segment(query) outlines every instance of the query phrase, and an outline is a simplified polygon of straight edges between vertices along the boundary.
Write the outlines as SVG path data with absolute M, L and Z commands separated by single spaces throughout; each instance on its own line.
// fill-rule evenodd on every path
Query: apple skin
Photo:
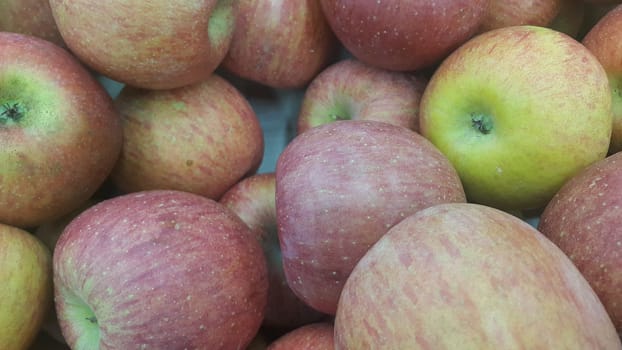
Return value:
M 619 252 L 622 244 L 622 209 L 622 153 L 616 153 L 589 167 L 565 183 L 545 208 L 537 228 L 566 253 L 582 273 L 600 298 L 617 328 L 618 332 L 622 334 L 622 306 L 620 302 L 622 295 L 622 257 Z
M 469 201 L 487 205 L 506 210 L 520 210 L 542 208 L 566 180 L 585 167 L 606 156 L 612 127 L 611 106 L 611 95 L 605 71 L 596 58 L 580 43 L 566 35 L 548 28 L 529 26 L 514 26 L 489 31 L 471 40 L 455 51 L 439 67 L 429 81 L 420 104 L 420 132 L 434 144 L 450 159 L 460 175 Z
M 480 32 L 484 32 L 495 29 L 512 26 L 522 25 L 545 26 L 549 26 L 562 9 L 562 0 L 490 0 L 489 7 L 480 28 Z
M 405 217 L 423 208 L 440 203 L 465 201 L 465 195 L 456 171 L 444 156 L 423 137 L 410 129 L 382 122 L 347 120 L 326 124 L 310 129 L 294 138 L 278 157 L 276 168 L 276 206 L 278 231 L 285 274 L 289 285 L 299 298 L 312 307 L 327 314 L 334 315 L 342 287 L 354 265 L 375 242 L 392 226 Z
M 170 89 L 202 81 L 211 75 L 224 58 L 229 47 L 235 25 L 236 9 L 234 0 L 195 0 L 173 3 L 163 0 L 148 1 L 134 0 L 111 0 L 107 1 L 89 0 L 51 0 L 50 4 L 56 24 L 66 44 L 79 59 L 94 70 L 114 80 L 134 86 L 149 89 Z
M 268 298 L 264 319 L 263 326 L 284 330 L 288 330 L 323 319 L 325 315 L 311 308 L 296 296 L 287 283 L 283 268 L 280 245 L 277 230 L 276 207 L 275 201 L 276 185 L 275 172 L 252 175 L 242 180 L 235 185 L 222 196 L 220 203 L 232 210 L 251 228 L 257 240 L 261 242 L 268 265 L 268 277 L 269 281 Z
M 110 173 L 119 155 L 122 143 L 122 130 L 119 116 L 110 97 L 103 88 L 77 60 L 65 50 L 43 39 L 16 33 L 2 32 L 0 36 L 0 108 L 0 131 L 1 137 L 0 146 L 0 222 L 19 227 L 30 228 L 59 217 L 77 208 L 95 192 Z M 11 110 L 18 112 L 11 118 Z
M 68 225 L 58 240 L 53 256 L 56 311 L 64 337 L 71 348 L 132 349 L 178 349 L 182 348 L 205 349 L 240 349 L 249 344 L 257 332 L 263 318 L 267 292 L 266 262 L 259 243 L 251 237 L 250 229 L 232 212 L 217 202 L 198 195 L 179 191 L 154 190 L 124 195 L 103 201 L 83 212 Z
M 317 0 L 282 1 L 272 0 L 239 0 L 238 5 L 238 16 L 231 44 L 227 54 L 222 63 L 224 68 L 241 77 L 275 88 L 296 88 L 303 87 L 333 59 L 337 52 L 338 42 L 328 24 Z
M 356 58 L 370 65 L 385 69 L 403 71 L 411 71 L 435 65 L 458 46 L 475 34 L 486 13 L 488 0 L 417 1 L 385 0 L 381 2 L 374 0 L 320 0 L 326 18 L 334 33 L 346 49 Z
M 490 207 L 469 203 L 449 203 L 424 209 L 398 223 L 373 246 L 355 267 L 343 290 L 335 319 L 335 349 L 620 349 L 622 344 L 603 306 L 588 283 L 564 253 L 529 224 L 509 214 Z
M 2 300 L 2 311 L 0 315 L 0 349 L 27 349 L 29 345 L 33 343 L 39 332 L 48 311 L 52 306 L 52 257 L 50 251 L 41 241 L 25 230 L 0 223 L 0 278 L 2 282 L 0 289 L 0 296 Z
M 203 82 L 171 90 L 149 90 L 136 88 L 126 85 L 114 101 L 122 117 L 124 142 L 120 157 L 111 175 L 112 182 L 124 193 L 155 189 L 171 189 L 196 193 L 216 200 L 240 179 L 257 170 L 263 158 L 264 144 L 262 129 L 258 119 L 246 98 L 226 80 L 215 74 Z
M 305 91 L 297 119 L 297 132 L 301 133 L 313 127 L 338 120 L 374 120 L 386 122 L 412 129 L 418 131 L 418 115 L 419 103 L 427 81 L 423 77 L 403 72 L 390 71 L 367 65 L 355 59 L 344 59 L 326 68 L 313 79 Z
M 622 150 L 622 58 L 622 30 L 622 5 L 618 5 L 601 18 L 583 38 L 582 43 L 595 55 L 606 71 L 611 89 L 613 117 L 613 127 L 609 152 L 611 154 Z
M 294 349 L 299 350 L 334 350 L 334 324 L 327 322 L 318 322 L 299 327 L 283 335 L 271 343 L 266 350 L 290 350 Z
M 582 0 L 561 0 L 561 6 L 558 13 L 548 25 L 550 28 L 564 33 L 576 39 L 578 39 L 584 21 L 586 16 L 586 3 Z
M 49 41 L 59 46 L 66 47 L 54 20 L 48 0 L 5 0 L 0 2 L 0 31 L 12 32 L 35 36 Z

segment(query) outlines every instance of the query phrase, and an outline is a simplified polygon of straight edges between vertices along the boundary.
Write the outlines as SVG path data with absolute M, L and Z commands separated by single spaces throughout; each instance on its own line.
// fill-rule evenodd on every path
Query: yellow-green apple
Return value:
M 48 0 L 5 0 L 0 2 L 0 31 L 12 32 L 35 36 L 42 38 L 60 46 L 65 46 L 64 42 L 54 20 Z
M 318 322 L 299 327 L 281 336 L 268 345 L 267 350 L 290 350 L 294 349 L 299 350 L 334 350 L 334 325 L 329 322 Z
M 0 278 L 2 282 L 0 289 L 0 349 L 20 350 L 27 349 L 37 337 L 46 315 L 52 306 L 52 259 L 50 251 L 41 241 L 28 232 L 19 228 L 0 223 Z
M 153 89 L 169 89 L 198 82 L 207 78 L 222 61 L 229 47 L 235 25 L 236 8 L 234 0 L 196 0 L 171 2 L 164 0 L 143 1 L 139 0 L 50 0 L 53 17 L 66 44 L 81 61 L 96 71 L 114 80 L 138 87 Z
M 155 190 L 123 195 L 100 202 L 81 213 L 65 228 L 58 241 L 53 255 L 55 304 L 62 332 L 71 349 L 240 349 L 249 344 L 259 329 L 264 314 L 267 292 L 266 262 L 259 242 L 251 237 L 253 233 L 233 212 L 217 202 L 199 195 L 179 191 Z
M 407 216 L 423 208 L 440 203 L 465 201 L 465 195 L 457 173 L 448 160 L 430 142 L 414 131 L 404 127 L 376 121 L 344 120 L 318 126 L 296 136 L 281 153 L 276 164 L 276 200 L 277 226 L 286 278 L 294 293 L 313 308 L 328 314 L 334 314 L 341 289 L 354 265 L 375 242 L 392 226 Z
M 263 324 L 267 327 L 288 330 L 323 319 L 325 315 L 313 309 L 300 300 L 293 292 L 287 283 L 283 270 L 283 265 L 280 246 L 277 231 L 276 208 L 275 203 L 275 174 L 271 172 L 253 175 L 240 181 L 227 191 L 220 200 L 221 203 L 236 213 L 251 229 L 262 246 L 268 265 L 268 277 L 269 281 L 268 298 Z
M 416 131 L 418 127 L 418 112 L 420 99 L 426 83 L 425 77 L 403 72 L 390 71 L 371 66 L 354 59 L 345 59 L 329 66 L 316 76 L 305 90 L 303 98 L 297 119 L 297 132 L 301 133 L 310 128 L 338 120 L 374 120 L 386 122 L 406 127 Z
M 460 175 L 469 201 L 488 205 L 506 210 L 517 210 L 543 207 L 565 181 L 585 167 L 606 156 L 612 127 L 611 106 L 611 95 L 605 71 L 596 58 L 579 42 L 567 35 L 548 28 L 533 26 L 514 26 L 492 30 L 474 38 L 452 53 L 436 70 L 427 85 L 420 104 L 420 132 L 441 150 L 451 161 Z
M 622 5 L 619 5 L 611 10 L 595 24 L 582 40 L 582 42 L 588 50 L 594 54 L 606 71 L 609 81 L 611 91 L 612 101 L 613 125 L 609 153 L 611 154 L 622 150 Z
M 261 125 L 247 99 L 228 81 L 215 74 L 206 80 L 196 84 L 168 90 L 155 90 L 141 89 L 126 85 L 114 101 L 122 117 L 124 141 L 120 157 L 111 175 L 111 179 L 122 192 L 130 192 L 154 189 L 169 189 L 186 191 L 217 199 L 240 179 L 257 170 L 263 157 L 264 143 Z
M 576 39 L 578 39 L 585 17 L 586 9 L 585 11 L 586 5 L 583 0 L 561 0 L 561 7 L 556 17 L 549 23 L 548 27 L 569 35 Z
M 566 253 L 582 273 L 600 298 L 617 328 L 618 332 L 622 334 L 622 256 L 619 252 L 622 248 L 622 153 L 619 152 L 597 162 L 566 182 L 549 203 L 540 217 L 538 229 Z
M 366 254 L 355 267 L 343 290 L 335 319 L 335 349 L 619 349 L 622 345 L 610 318 L 592 288 L 564 253 L 529 224 L 505 212 L 486 206 L 470 203 L 449 203 L 427 208 L 403 220 L 382 237 Z
M 320 0 L 326 19 L 336 36 L 347 50 L 355 57 L 368 64 L 381 68 L 393 70 L 410 71 L 435 65 L 458 46 L 475 34 L 486 13 L 489 0 L 417 1 L 386 0 L 382 1 L 372 0 Z
M 499 28 L 521 25 L 548 26 L 559 13 L 562 6 L 562 0 L 490 0 L 486 14 L 479 30 L 483 32 Z
M 2 32 L 0 38 L 0 151 L 0 222 L 24 228 L 34 227 L 46 221 L 53 220 L 75 209 L 91 196 L 109 175 L 120 153 L 122 142 L 122 130 L 119 116 L 110 97 L 103 88 L 69 52 L 46 40 L 22 34 Z
M 303 87 L 322 69 L 326 66 L 337 52 L 338 43 L 323 15 L 319 2 L 315 0 L 284 1 L 280 0 L 238 0 L 238 15 L 236 25 L 228 52 L 222 63 L 224 68 L 241 77 L 275 88 L 288 88 Z

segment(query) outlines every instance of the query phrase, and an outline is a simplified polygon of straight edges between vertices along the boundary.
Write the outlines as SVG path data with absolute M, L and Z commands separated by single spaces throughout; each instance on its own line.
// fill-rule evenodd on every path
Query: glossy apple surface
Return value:
M 620 302 L 622 295 L 622 256 L 620 252 L 622 244 L 622 153 L 616 153 L 601 161 L 592 165 L 566 183 L 547 205 L 539 221 L 538 229 L 550 239 L 567 254 L 589 282 L 605 306 L 619 332 L 622 331 L 622 306 Z
M 243 348 L 250 343 L 257 332 L 263 318 L 267 292 L 266 262 L 260 244 L 251 237 L 250 229 L 232 212 L 217 202 L 188 192 L 156 190 L 119 196 L 99 203 L 83 212 L 68 225 L 57 242 L 53 257 L 56 310 L 64 337 L 71 348 L 145 349 L 232 349 Z
M 450 203 L 424 209 L 397 224 L 374 245 L 355 267 L 343 290 L 335 319 L 335 349 L 619 349 L 622 345 L 614 327 L 601 302 L 581 274 L 564 253 L 530 225 L 511 215 L 493 208 L 476 204 Z
M 114 101 L 122 117 L 124 141 L 120 157 L 111 175 L 112 182 L 123 192 L 134 192 L 143 190 L 162 189 L 180 190 L 199 194 L 216 200 L 240 179 L 256 171 L 263 157 L 264 143 L 261 126 L 257 117 L 246 98 L 226 80 L 214 74 L 208 80 L 189 86 L 167 90 L 147 90 L 126 86 Z
M 0 34 L 0 135 L 0 222 L 21 227 L 34 227 L 44 222 L 53 220 L 75 209 L 94 194 L 110 173 L 120 153 L 122 138 L 120 118 L 110 97 L 104 89 L 70 53 L 46 40 L 26 35 L 5 32 Z
M 153 89 L 169 89 L 205 80 L 222 61 L 228 50 L 235 24 L 236 9 L 234 0 L 193 0 L 184 2 L 127 0 L 51 0 L 50 4 L 56 24 L 66 44 L 80 60 L 96 71 L 114 80 L 138 87 Z
M 434 144 L 448 157 L 459 173 L 470 201 L 508 210 L 517 210 L 543 207 L 566 180 L 584 168 L 606 156 L 612 127 L 611 108 L 611 95 L 606 74 L 601 64 L 583 45 L 565 34 L 544 27 L 526 26 L 513 26 L 487 32 L 471 40 L 451 54 L 435 72 L 424 91 L 420 107 L 420 132 Z
M 354 59 L 344 59 L 326 68 L 313 79 L 305 91 L 297 119 L 297 132 L 301 133 L 313 127 L 338 120 L 373 120 L 386 122 L 415 130 L 418 130 L 418 119 L 419 103 L 427 81 L 423 77 L 403 72 L 389 71 L 371 66 Z
M 440 203 L 465 201 L 465 195 L 456 171 L 445 157 L 427 140 L 412 130 L 384 122 L 347 120 L 326 124 L 310 129 L 294 138 L 280 155 L 276 166 L 276 206 L 278 230 L 285 275 L 292 290 L 304 301 L 315 309 L 328 314 L 334 314 L 343 284 L 362 255 L 392 226 L 410 214 L 429 206 Z
M 388 0 L 379 1 L 373 0 L 320 0 L 326 18 L 336 36 L 349 52 L 363 62 L 384 69 L 410 71 L 434 65 L 475 33 L 486 14 L 488 0 L 414 1 Z

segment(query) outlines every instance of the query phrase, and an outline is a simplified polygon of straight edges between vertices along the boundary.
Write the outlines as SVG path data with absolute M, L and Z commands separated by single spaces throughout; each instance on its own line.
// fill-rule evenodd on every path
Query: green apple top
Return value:
M 544 27 L 528 26 L 513 26 L 490 31 L 472 39 L 453 52 L 435 71 L 422 97 L 420 116 L 420 131 L 450 159 L 458 171 L 469 200 L 503 209 L 523 209 L 543 207 L 564 182 L 580 170 L 606 155 L 612 127 L 611 98 L 606 74 L 596 58 L 581 44 L 567 35 Z

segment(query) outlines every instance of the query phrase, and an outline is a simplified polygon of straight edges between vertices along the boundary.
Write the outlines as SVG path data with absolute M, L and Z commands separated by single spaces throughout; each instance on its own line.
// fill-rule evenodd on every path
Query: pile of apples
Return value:
M 5 0 L 0 7 L 0 349 L 273 349 L 622 349 L 622 27 L 622 2 L 613 0 L 477 0 L 429 1 L 369 0 L 150 0 Z M 276 155 L 271 153 L 264 120 L 278 120 L 286 103 L 295 111 L 282 119 L 291 133 Z

